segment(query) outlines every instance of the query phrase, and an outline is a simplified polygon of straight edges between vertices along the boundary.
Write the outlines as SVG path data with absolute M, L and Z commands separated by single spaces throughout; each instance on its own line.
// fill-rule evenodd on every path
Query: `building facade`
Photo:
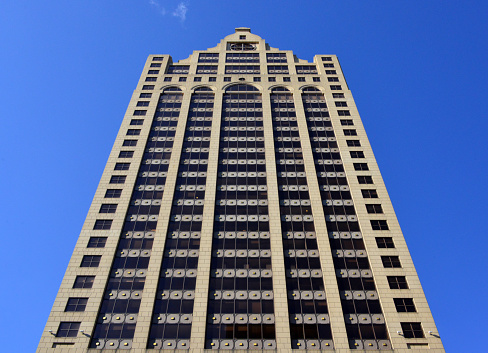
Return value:
M 247 28 L 239 28 L 213 48 L 195 52 L 187 59 L 174 63 L 169 55 L 150 55 L 124 118 L 39 345 L 38 352 L 88 352 L 116 350 L 138 353 L 162 350 L 276 350 L 283 353 L 303 349 L 343 352 L 378 350 L 405 352 L 417 349 L 445 352 L 352 96 L 335 55 L 316 55 L 312 63 L 296 58 L 291 51 L 274 49 Z

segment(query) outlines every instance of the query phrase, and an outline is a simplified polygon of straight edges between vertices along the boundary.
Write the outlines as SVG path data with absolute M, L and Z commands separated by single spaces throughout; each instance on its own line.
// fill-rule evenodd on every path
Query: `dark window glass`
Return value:
M 337 74 L 336 70 L 326 70 L 325 73 L 329 75 L 330 73 L 330 75 L 334 75 Z
M 336 101 L 335 104 L 336 107 L 347 107 L 347 102 L 341 101 Z
M 366 204 L 366 208 L 368 213 L 371 214 L 382 214 L 383 212 L 381 204 Z
M 389 228 L 386 220 L 371 220 L 370 222 L 373 230 L 389 230 Z
M 216 77 L 209 77 L 209 82 L 216 82 Z
M 85 289 L 92 288 L 94 282 L 95 276 L 77 276 L 74 283 L 73 288 L 83 288 Z
M 150 67 L 161 67 L 161 63 L 151 63 Z
M 344 93 L 333 93 L 333 98 L 345 98 Z
M 87 248 L 104 248 L 107 240 L 107 237 L 90 237 L 89 241 L 87 245 Z
M 359 184 L 373 184 L 373 180 L 371 176 L 357 176 L 357 177 Z
M 330 63 L 326 63 L 322 65 L 326 68 L 333 68 L 334 66 L 334 64 Z
M 341 116 L 349 116 L 351 115 L 349 110 L 338 110 L 338 115 Z
M 157 77 L 146 77 L 145 82 L 153 82 L 157 81 Z
M 401 322 L 402 332 L 403 330 L 403 336 L 406 338 L 423 338 L 425 337 L 422 329 L 421 323 L 415 322 Z
M 313 82 L 320 82 L 320 77 L 313 77 Z
M 317 68 L 313 65 L 297 65 L 296 68 L 296 73 L 299 74 L 317 74 Z
M 218 63 L 219 55 L 218 53 L 200 53 L 199 56 L 198 62 L 201 63 Z
M 389 285 L 390 289 L 409 289 L 407 281 L 405 276 L 388 276 L 387 278 Z
M 124 184 L 126 179 L 126 176 L 118 175 L 116 176 L 112 176 L 110 180 L 110 183 L 113 184 Z
M 194 82 L 201 82 L 202 80 L 202 78 L 200 77 L 194 77 Z
M 119 198 L 121 196 L 122 190 L 123 189 L 108 189 L 104 197 L 107 198 Z
M 321 57 L 322 61 L 332 61 L 332 57 Z
M 187 77 L 180 77 L 179 80 L 179 82 L 186 82 L 187 81 Z
M 149 69 L 148 74 L 159 74 L 159 70 L 150 70 Z
M 283 82 L 291 82 L 291 78 L 289 77 L 283 77 Z
M 132 136 L 136 136 L 140 135 L 140 131 L 142 130 L 139 129 L 128 129 L 127 134 L 125 135 Z
M 164 80 L 164 82 L 171 82 L 172 81 L 172 77 L 165 77 Z
M 328 82 L 339 82 L 339 79 L 336 77 L 329 77 L 327 78 Z
M 129 170 L 130 164 L 131 163 L 116 163 L 115 168 L 114 166 L 114 170 Z
M 152 97 L 152 93 L 141 93 L 139 97 L 140 98 L 150 98 Z
M 67 304 L 65 308 L 65 312 L 84 312 L 88 301 L 88 298 L 69 298 Z
M 135 110 L 133 115 L 136 116 L 145 116 L 147 112 L 146 110 Z
M 361 144 L 359 140 L 346 140 L 348 148 L 349 147 L 360 147 L 361 145 Z
M 255 82 L 260 82 L 261 80 L 261 78 L 259 77 L 254 77 L 253 80 Z
M 340 121 L 342 126 L 353 126 L 354 124 L 353 120 L 349 119 L 341 119 Z
M 305 77 L 298 77 L 298 82 L 305 82 Z
M 191 66 L 181 65 L 172 65 L 168 67 L 168 69 L 167 73 L 170 74 L 188 74 L 189 72 L 189 67 Z
M 96 220 L 93 230 L 108 230 L 110 229 L 112 224 L 112 220 Z
M 130 125 L 143 125 L 144 121 L 143 119 L 133 119 L 130 121 Z
M 153 59 L 151 60 L 156 61 L 163 61 L 164 59 L 164 57 L 153 57 Z
M 197 68 L 196 73 L 199 74 L 217 74 L 218 65 L 198 65 Z
M 380 248 L 395 248 L 393 240 L 391 237 L 376 237 L 375 240 L 376 238 L 377 247 Z
M 342 89 L 341 85 L 331 85 L 330 88 L 332 90 L 342 90 Z
M 61 322 L 58 328 L 56 335 L 56 337 L 76 337 L 81 323 L 79 322 Z
M 102 204 L 100 208 L 99 213 L 115 213 L 117 208 L 117 204 Z
M 222 81 L 226 82 L 230 82 L 231 81 L 231 77 L 224 77 L 224 80 Z
M 149 101 L 138 101 L 137 104 L 137 106 L 149 106 Z
M 416 309 L 412 298 L 393 298 L 394 302 L 397 312 L 416 312 Z
M 376 190 L 374 189 L 363 189 L 361 190 L 363 198 L 378 198 L 378 195 Z
M 98 267 L 101 259 L 101 256 L 99 255 L 84 255 L 80 267 Z
M 145 90 L 153 90 L 155 86 L 153 85 L 143 85 L 142 89 Z
M 365 158 L 364 153 L 363 151 L 350 151 L 350 154 L 351 158 Z
M 384 268 L 401 268 L 401 264 L 398 256 L 381 256 L 381 258 Z
M 345 136 L 357 136 L 357 134 L 356 130 L 352 129 L 344 129 L 343 131 Z
M 123 145 L 124 146 L 136 146 L 137 144 L 137 140 L 124 140 Z
M 365 171 L 369 170 L 369 168 L 367 164 L 368 163 L 353 163 L 354 169 L 357 171 Z
M 134 151 L 120 151 L 119 154 L 118 158 L 132 158 L 134 153 Z
M 268 77 L 268 81 L 271 82 L 276 82 L 276 78 L 274 77 Z

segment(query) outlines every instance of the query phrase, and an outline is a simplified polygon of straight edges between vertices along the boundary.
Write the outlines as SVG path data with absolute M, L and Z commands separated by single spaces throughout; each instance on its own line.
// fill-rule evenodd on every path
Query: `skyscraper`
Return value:
M 295 349 L 348 351 L 426 349 L 439 353 L 444 350 L 360 118 L 336 55 L 316 55 L 312 63 L 297 58 L 292 51 L 274 49 L 247 28 L 239 28 L 213 48 L 195 52 L 187 59 L 174 63 L 169 55 L 150 55 L 124 118 L 39 345 L 38 352 L 82 352 L 118 349 L 136 353 L 158 350 L 276 350 L 287 353 Z

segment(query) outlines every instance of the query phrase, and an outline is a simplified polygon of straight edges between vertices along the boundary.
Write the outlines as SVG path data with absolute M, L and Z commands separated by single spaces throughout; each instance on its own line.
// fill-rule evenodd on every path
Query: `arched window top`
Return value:
M 255 87 L 247 84 L 237 84 L 231 86 L 226 89 L 226 92 L 249 92 L 247 91 L 257 92 L 260 90 Z
M 318 88 L 314 87 L 306 87 L 301 90 L 304 92 L 318 92 L 316 91 L 320 92 L 320 90 Z
M 195 93 L 202 92 L 213 92 L 213 90 L 211 88 L 207 87 L 199 87 L 194 90 Z
M 182 90 L 180 88 L 176 87 L 166 87 L 168 88 L 164 88 L 163 92 L 181 92 Z
M 276 87 L 272 88 L 272 92 L 290 92 L 289 89 L 286 88 L 286 87 L 278 86 L 280 87 Z

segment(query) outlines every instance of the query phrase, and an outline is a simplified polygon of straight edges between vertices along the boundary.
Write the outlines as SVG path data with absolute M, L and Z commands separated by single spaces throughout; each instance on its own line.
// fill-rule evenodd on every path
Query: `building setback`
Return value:
M 406 353 L 416 349 L 445 352 L 365 131 L 336 55 L 316 55 L 312 63 L 296 58 L 291 51 L 274 49 L 247 28 L 239 28 L 213 48 L 195 52 L 187 59 L 174 63 L 169 55 L 149 56 L 124 118 L 40 342 L 37 352 L 94 352 L 98 350 L 117 350 L 138 353 L 160 350 L 275 350 L 286 353 L 298 349 L 350 352 L 358 350 L 382 350 Z

